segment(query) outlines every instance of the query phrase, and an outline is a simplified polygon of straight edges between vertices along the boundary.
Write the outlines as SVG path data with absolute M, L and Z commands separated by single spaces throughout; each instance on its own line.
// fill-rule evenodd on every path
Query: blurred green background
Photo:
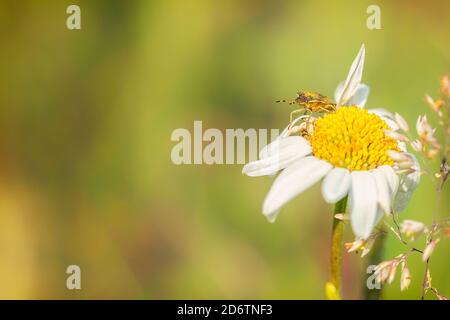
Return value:
M 366 62 L 363 81 L 372 87 L 367 107 L 383 107 L 402 113 L 412 125 L 418 115 L 429 111 L 423 101 L 424 94 L 437 95 L 439 77 L 450 70 L 450 5 L 449 1 L 241 1 L 173 1 L 1 1 L 0 5 L 0 128 L 0 298 L 135 298 L 140 299 L 193 298 L 323 299 L 328 270 L 328 253 L 332 207 L 324 203 L 317 185 L 287 205 L 275 224 L 269 224 L 260 212 L 263 199 L 273 179 L 244 177 L 241 173 L 242 165 L 174 165 L 170 160 L 172 130 L 180 127 L 192 130 L 193 120 L 203 120 L 203 128 L 284 128 L 290 111 L 287 106 L 275 104 L 273 100 L 293 96 L 298 89 L 315 90 L 331 96 L 338 82 L 343 80 L 362 42 L 366 44 Z M 431 184 L 425 176 L 411 203 L 400 219 L 418 219 L 430 224 L 435 203 Z M 434 285 L 445 295 L 450 296 L 450 271 L 449 240 L 442 240 L 430 262 Z M 365 259 L 346 253 L 344 267 L 344 297 L 359 298 L 365 278 Z M 413 278 L 410 290 L 400 293 L 398 279 L 384 291 L 384 299 L 419 299 L 423 267 L 419 255 L 413 255 L 409 263 Z M 82 30 L 69 32 L 66 27 L 66 7 L 72 3 L 81 6 Z M 66 290 L 66 269 L 71 263 L 82 267 L 82 291 Z M 367 30 L 367 8 L 371 3 L 381 6 L 382 30 Z M 387 240 L 386 260 L 406 250 L 392 236 Z M 449 215 L 449 191 L 444 189 L 442 217 Z M 347 230 L 347 241 L 352 239 L 351 231 Z M 423 237 L 415 245 L 423 246 Z

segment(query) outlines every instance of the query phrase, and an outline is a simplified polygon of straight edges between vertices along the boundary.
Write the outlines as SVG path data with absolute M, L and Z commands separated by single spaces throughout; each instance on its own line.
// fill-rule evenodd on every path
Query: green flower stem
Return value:
M 343 199 L 336 203 L 333 217 L 333 221 L 331 243 L 331 253 L 330 260 L 331 270 L 329 283 L 327 285 L 327 295 L 329 299 L 341 299 L 341 282 L 342 260 L 343 235 L 344 233 L 344 221 L 334 218 L 334 215 L 340 213 L 342 214 L 345 213 L 347 204 L 347 197 L 343 198 Z M 332 295 L 331 292 L 335 292 Z

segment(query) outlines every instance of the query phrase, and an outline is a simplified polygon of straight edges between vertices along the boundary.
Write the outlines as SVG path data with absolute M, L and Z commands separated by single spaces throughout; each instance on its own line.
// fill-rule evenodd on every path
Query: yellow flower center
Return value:
M 390 129 L 386 123 L 378 116 L 374 114 L 369 114 L 367 110 L 354 106 L 340 107 L 336 112 L 327 114 L 318 119 L 314 123 L 314 130 L 309 139 L 312 146 L 313 154 L 320 159 L 325 160 L 337 167 L 342 167 L 352 170 L 369 170 L 384 165 L 393 165 L 394 161 L 388 156 L 387 151 L 392 150 L 399 151 L 396 140 L 387 136 L 384 131 Z

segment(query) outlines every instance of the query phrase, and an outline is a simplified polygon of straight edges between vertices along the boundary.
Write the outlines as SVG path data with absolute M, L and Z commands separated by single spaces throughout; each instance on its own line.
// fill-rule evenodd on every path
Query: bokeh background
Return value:
M 242 165 L 174 165 L 170 160 L 172 131 L 177 128 L 192 129 L 194 120 L 202 120 L 205 128 L 284 128 L 290 111 L 287 106 L 273 103 L 278 98 L 290 97 L 301 88 L 332 94 L 337 83 L 343 79 L 362 42 L 366 44 L 366 63 L 363 81 L 372 87 L 368 107 L 383 107 L 401 112 L 410 123 L 428 110 L 423 101 L 424 93 L 437 94 L 439 77 L 450 70 L 450 3 L 446 1 L 243 1 L 239 0 L 151 1 L 11 1 L 0 2 L 0 298 L 16 298 L 102 298 L 148 299 L 191 298 L 323 299 L 328 270 L 328 252 L 332 207 L 323 202 L 318 185 L 287 205 L 275 224 L 269 224 L 259 210 L 272 179 L 245 177 L 241 173 Z M 435 205 L 432 185 L 425 176 L 408 209 L 400 217 L 431 222 Z M 348 298 L 361 298 L 367 260 L 353 254 L 345 254 L 344 295 Z M 449 240 L 439 243 L 431 263 L 434 285 L 445 295 L 450 296 Z M 398 280 L 384 288 L 384 299 L 419 299 L 423 267 L 419 255 L 413 255 L 409 263 L 413 277 L 411 289 L 401 294 Z M 81 6 L 82 31 L 66 30 L 66 7 L 72 3 Z M 73 263 L 82 269 L 82 291 L 66 290 L 66 268 Z M 371 3 L 381 6 L 382 30 L 367 30 L 367 8 Z M 405 250 L 396 239 L 389 237 L 384 258 L 390 258 Z M 445 189 L 440 217 L 449 216 L 449 188 Z M 351 232 L 347 230 L 346 239 L 352 240 Z M 424 239 L 419 239 L 416 246 L 423 246 Z

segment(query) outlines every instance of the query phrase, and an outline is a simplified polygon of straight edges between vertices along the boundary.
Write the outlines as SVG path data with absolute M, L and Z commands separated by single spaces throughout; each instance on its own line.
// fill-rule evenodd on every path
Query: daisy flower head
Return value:
M 324 199 L 327 203 L 336 203 L 348 196 L 350 219 L 353 231 L 358 238 L 365 239 L 369 237 L 372 231 L 384 214 L 403 210 L 419 181 L 420 173 L 419 165 L 412 154 L 407 153 L 403 142 L 393 133 L 400 128 L 393 115 L 384 109 L 364 109 L 369 92 L 369 87 L 361 83 L 365 53 L 364 44 L 351 66 L 346 80 L 340 83 L 335 92 L 336 109 L 332 112 L 321 114 L 299 116 L 291 122 L 276 140 L 266 146 L 260 151 L 259 160 L 246 164 L 243 169 L 243 173 L 249 176 L 278 175 L 275 180 L 263 203 L 263 213 L 271 223 L 275 220 L 282 206 L 322 179 L 321 191 Z M 409 170 L 400 170 L 400 162 L 409 165 Z M 392 157 L 391 154 L 399 154 L 402 161 Z M 299 135 L 300 130 L 306 134 Z

